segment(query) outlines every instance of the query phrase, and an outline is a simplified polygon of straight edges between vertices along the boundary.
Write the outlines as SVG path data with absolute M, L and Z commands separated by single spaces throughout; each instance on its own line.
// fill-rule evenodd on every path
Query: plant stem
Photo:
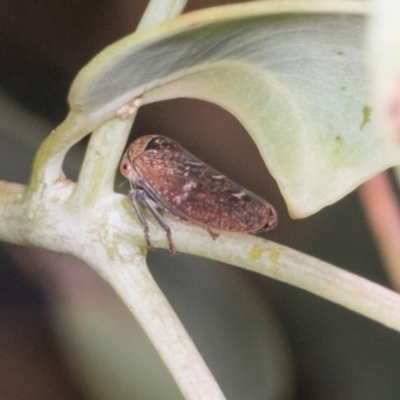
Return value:
M 73 201 L 77 204 L 83 204 L 87 207 L 93 207 L 98 199 L 113 192 L 115 174 L 118 167 L 121 156 L 131 129 L 136 113 L 134 113 L 130 118 L 126 119 L 114 118 L 107 121 L 98 129 L 94 131 L 89 142 L 85 157 L 73 197 Z
M 140 257 L 133 265 L 121 264 L 107 265 L 108 281 L 114 288 L 135 316 L 153 343 L 160 356 L 167 366 L 186 399 L 211 399 L 215 400 L 224 399 L 223 395 L 212 375 L 205 364 L 192 341 L 165 297 L 159 288 L 148 270 L 144 257 Z
M 86 135 L 90 133 L 96 126 L 87 116 L 71 111 L 66 118 L 45 140 L 40 147 L 35 158 L 29 185 L 29 189 L 33 191 L 38 190 L 44 190 L 47 185 L 51 185 L 63 175 L 62 170 L 62 166 L 65 156 L 69 149 Z
M 137 28 L 137 31 L 157 24 L 181 14 L 183 10 L 186 5 L 188 0 L 150 0 L 148 5 L 145 11 Z
M 202 256 L 234 265 L 268 276 L 303 289 L 356 312 L 400 332 L 400 295 L 390 290 L 356 275 L 305 254 L 272 242 L 250 235 L 231 234 L 223 233 L 214 241 L 206 235 L 200 234 L 201 228 L 190 227 L 182 223 L 175 227 L 174 222 L 169 220 L 168 223 L 172 230 L 179 251 Z M 160 231 L 161 237 L 153 235 L 151 240 L 156 246 L 161 245 L 166 248 L 167 244 L 162 231 Z

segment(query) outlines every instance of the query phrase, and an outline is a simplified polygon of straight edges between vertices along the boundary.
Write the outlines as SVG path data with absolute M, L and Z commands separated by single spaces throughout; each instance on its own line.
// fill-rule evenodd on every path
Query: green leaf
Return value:
M 143 104 L 175 97 L 190 97 L 208 100 L 226 109 L 238 118 L 255 141 L 268 168 L 277 181 L 292 216 L 304 217 L 341 198 L 370 177 L 400 161 L 400 149 L 376 131 L 373 125 L 374 113 L 368 102 L 368 87 L 364 59 L 364 33 L 368 3 L 358 1 L 296 2 L 267 1 L 213 8 L 185 15 L 131 35 L 104 50 L 81 71 L 72 87 L 69 100 L 72 108 L 81 112 L 98 116 L 99 123 L 113 115 L 123 106 L 139 98 Z

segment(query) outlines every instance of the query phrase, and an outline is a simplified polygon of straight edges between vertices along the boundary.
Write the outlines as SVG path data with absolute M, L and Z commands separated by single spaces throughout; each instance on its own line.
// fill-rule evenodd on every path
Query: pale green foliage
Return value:
M 399 163 L 400 150 L 377 132 L 373 125 L 374 112 L 369 105 L 364 46 L 365 26 L 365 4 L 327 2 L 304 9 L 304 3 L 291 3 L 261 2 L 207 10 L 178 17 L 156 27 L 135 33 L 107 48 L 82 70 L 73 85 L 70 96 L 70 106 L 90 115 L 101 110 L 103 116 L 116 111 L 137 97 L 144 103 L 177 97 L 190 97 L 204 99 L 224 107 L 238 118 L 255 141 L 268 168 L 277 181 L 293 217 L 304 217 L 341 198 L 361 183 L 382 170 Z

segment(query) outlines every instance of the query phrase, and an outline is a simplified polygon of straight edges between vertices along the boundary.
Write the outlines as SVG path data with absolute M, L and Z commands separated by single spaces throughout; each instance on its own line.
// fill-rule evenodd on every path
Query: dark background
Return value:
M 397 372 L 400 366 L 400 335 L 360 316 L 300 290 L 245 271 L 181 255 L 171 258 L 165 251 L 157 251 L 148 257 L 152 272 L 191 334 L 228 398 L 269 399 L 399 399 L 400 383 Z M 25 134 L 3 118 L 0 135 L 0 179 L 27 183 L 35 150 L 40 142 L 65 116 L 68 110 L 66 100 L 68 89 L 79 69 L 104 47 L 133 31 L 147 3 L 143 1 L 113 1 L 41 0 L 33 2 L 3 0 L 0 13 L 0 94 L 20 108 L 14 117 L 23 120 L 26 110 L 36 116 L 34 130 L 27 119 Z M 103 397 L 82 376 L 81 369 L 87 351 L 68 352 L 62 333 L 65 321 L 60 315 L 77 315 L 79 308 L 85 307 L 84 323 L 95 313 L 106 326 L 116 309 L 122 329 L 131 317 L 105 284 L 82 263 L 65 256 L 3 244 L 0 256 L 0 399 L 82 399 Z M 201 101 L 180 99 L 146 106 L 140 109 L 131 137 L 149 133 L 158 133 L 172 137 L 200 158 L 247 188 L 267 199 L 278 209 L 281 225 L 267 237 L 310 254 L 384 285 L 389 286 L 355 192 L 304 221 L 291 221 L 275 183 L 268 174 L 255 146 L 239 122 L 224 110 Z M 191 0 L 188 10 L 232 2 Z M 137 394 L 127 397 L 114 393 L 110 398 L 158 398 Z M 71 161 L 69 176 L 74 177 L 79 166 L 78 161 Z M 263 355 L 264 349 L 270 349 L 272 356 Z

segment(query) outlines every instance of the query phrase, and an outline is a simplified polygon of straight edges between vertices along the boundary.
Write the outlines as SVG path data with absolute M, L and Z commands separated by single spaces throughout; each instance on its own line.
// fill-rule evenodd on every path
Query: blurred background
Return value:
M 164 249 L 149 253 L 148 260 L 151 271 L 186 327 L 228 399 L 292 399 L 299 400 L 370 399 L 399 400 L 400 335 L 363 317 L 300 290 L 258 275 L 229 266 L 182 254 L 172 257 Z M 0 248 L 0 399 L 16 400 L 63 399 L 178 399 L 182 397 L 142 330 L 109 286 L 83 263 L 68 256 L 3 243 Z M 79 70 L 100 50 L 134 30 L 146 6 L 146 1 L 39 0 L 34 2 L 3 0 L 0 9 L 0 179 L 27 184 L 34 155 L 41 141 L 66 117 L 68 88 Z M 255 146 L 239 122 L 223 109 L 208 103 L 187 99 L 152 104 L 141 108 L 133 128 L 131 138 L 150 133 L 157 133 L 172 137 L 197 156 L 237 182 L 271 202 L 279 212 L 280 224 L 275 231 L 268 233 L 268 238 L 324 260 L 386 286 L 390 287 L 372 238 L 356 193 L 304 220 L 291 220 L 274 181 L 269 175 Z M 67 176 L 76 180 L 86 143 L 82 141 L 71 151 L 64 166 Z M 188 11 L 233 1 L 189 0 Z M 115 187 L 122 193 L 128 190 L 119 177 Z

